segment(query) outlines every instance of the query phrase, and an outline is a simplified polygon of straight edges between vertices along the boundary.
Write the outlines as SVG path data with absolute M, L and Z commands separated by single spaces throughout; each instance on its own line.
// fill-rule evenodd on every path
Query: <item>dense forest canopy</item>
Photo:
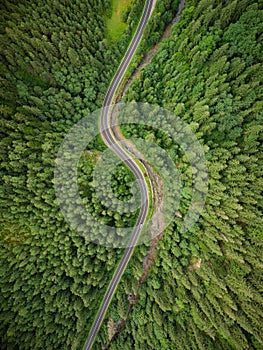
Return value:
M 181 217 L 176 217 L 158 244 L 155 260 L 146 280 L 139 289 L 139 300 L 132 309 L 124 329 L 111 345 L 111 349 L 262 349 L 263 343 L 261 323 L 263 313 L 262 304 L 262 187 L 262 77 L 262 44 L 263 2 L 245 1 L 188 0 L 179 22 L 173 26 L 171 36 L 164 40 L 151 63 L 146 66 L 127 92 L 125 101 L 139 101 L 159 104 L 173 112 L 188 123 L 197 136 L 205 151 L 209 174 L 209 190 L 205 207 L 197 224 L 188 233 L 180 234 Z M 145 248 L 138 247 L 110 308 L 108 317 L 97 341 L 97 348 L 108 342 L 108 338 L 117 328 L 118 320 L 127 316 L 129 305 L 127 294 L 136 290 L 137 283 L 143 272 Z M 167 142 L 158 131 L 150 131 L 134 126 L 129 128 L 125 127 L 126 135 L 149 137 L 168 151 L 180 167 L 184 179 L 184 159 L 176 145 Z M 184 214 L 186 198 L 182 198 L 180 211 Z
M 101 106 L 107 87 L 129 41 L 143 6 L 136 0 L 126 15 L 127 26 L 117 44 L 107 40 L 106 23 L 112 13 L 110 1 L 37 1 L 7 1 L 1 2 L 1 109 L 1 229 L 1 292 L 0 296 L 1 312 L 1 349 L 51 349 L 80 348 L 111 276 L 122 251 L 97 246 L 88 242 L 69 227 L 59 209 L 53 186 L 54 163 L 59 146 L 69 128 L 82 117 Z M 81 184 L 87 181 L 95 159 L 105 146 L 99 140 L 95 140 L 91 152 L 85 153 L 79 167 L 79 180 L 81 192 Z M 103 208 L 97 203 L 92 201 L 92 192 L 89 197 L 91 210 L 101 214 Z M 113 182 L 123 174 L 127 169 L 117 169 Z M 106 220 L 112 220 L 112 213 L 105 212 Z
M 209 193 L 203 213 L 194 227 L 182 235 L 178 229 L 183 219 L 177 216 L 159 241 L 154 261 L 146 280 L 140 287 L 138 300 L 132 309 L 125 327 L 110 348 L 117 349 L 261 349 L 263 345 L 261 327 L 262 313 L 262 196 L 262 41 L 263 1 L 235 0 L 188 0 L 178 23 L 173 26 L 171 36 L 164 40 L 151 63 L 146 66 L 127 92 L 126 99 L 158 104 L 173 112 L 189 124 L 204 147 L 209 173 Z M 54 163 L 59 146 L 70 127 L 84 116 L 100 107 L 111 79 L 124 53 L 144 5 L 138 0 L 124 10 L 119 40 L 107 31 L 108 20 L 114 17 L 112 2 L 105 0 L 72 1 L 8 0 L 0 4 L 1 17 L 0 28 L 1 76 L 0 80 L 1 136 L 0 144 L 1 170 L 0 320 L 1 349 L 81 349 L 108 283 L 123 251 L 93 245 L 69 227 L 59 209 L 53 187 Z M 126 317 L 129 306 L 128 295 L 135 290 L 143 270 L 143 263 L 148 247 L 143 245 L 137 247 L 119 287 L 95 345 L 98 350 L 107 344 L 118 321 Z M 88 209 L 112 225 L 125 225 L 135 218 L 117 215 L 105 209 L 96 199 L 90 183 L 95 161 L 106 148 L 98 137 L 83 156 L 79 166 L 79 186 Z M 146 32 L 138 54 L 144 53 L 160 36 L 166 24 L 172 19 L 178 1 L 158 0 L 156 10 Z M 125 134 L 149 138 L 166 149 L 183 173 L 185 184 L 190 180 L 182 150 L 155 130 L 131 126 L 123 130 Z M 117 197 L 124 199 L 130 195 L 131 173 L 121 165 L 112 176 L 112 185 Z M 184 216 L 190 199 L 186 191 L 179 210 Z

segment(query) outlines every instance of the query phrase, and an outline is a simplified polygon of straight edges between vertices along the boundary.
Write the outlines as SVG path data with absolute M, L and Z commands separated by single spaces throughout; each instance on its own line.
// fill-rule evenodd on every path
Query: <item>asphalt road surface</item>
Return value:
M 149 19 L 153 10 L 155 4 L 155 0 L 147 0 L 143 12 L 143 13 L 136 31 L 128 49 L 111 83 L 104 100 L 100 123 L 100 132 L 103 140 L 108 147 L 128 166 L 135 176 L 139 184 L 141 192 L 141 206 L 139 216 L 136 225 L 133 230 L 128 245 L 122 258 L 109 285 L 92 326 L 83 350 L 87 350 L 91 349 L 97 334 L 102 323 L 109 305 L 119 282 L 133 253 L 136 244 L 138 240 L 148 212 L 149 202 L 149 197 L 147 184 L 143 173 L 131 156 L 116 139 L 112 130 L 110 123 L 110 116 L 109 112 L 115 93 L 120 82 L 138 46 L 142 36 L 143 30 Z

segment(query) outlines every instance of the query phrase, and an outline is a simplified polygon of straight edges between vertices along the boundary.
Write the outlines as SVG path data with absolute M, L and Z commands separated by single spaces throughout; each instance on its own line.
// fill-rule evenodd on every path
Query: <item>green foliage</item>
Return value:
M 204 209 L 199 220 L 190 231 L 183 234 L 179 230 L 183 218 L 177 217 L 165 231 L 162 239 L 158 244 L 157 254 L 146 281 L 141 287 L 139 293 L 140 301 L 133 308 L 125 328 L 112 345 L 112 349 L 123 349 L 128 343 L 130 348 L 141 349 L 260 349 L 263 345 L 261 328 L 262 310 L 262 213 L 262 81 L 263 77 L 262 62 L 262 29 L 263 15 L 262 2 L 241 1 L 189 0 L 186 4 L 179 22 L 173 26 L 171 37 L 163 42 L 150 64 L 142 70 L 139 77 L 128 90 L 125 99 L 159 104 L 174 112 L 190 125 L 204 147 L 209 173 L 209 191 Z M 180 170 L 184 184 L 191 186 L 191 176 L 187 170 L 187 164 L 181 148 L 156 130 L 147 130 L 135 125 L 124 128 L 125 135 L 138 136 L 159 144 L 167 150 Z M 191 194 L 186 187 L 183 191 L 179 212 L 184 216 L 187 211 Z M 127 275 L 116 296 L 127 291 Z M 135 255 L 131 263 L 137 264 L 143 260 Z M 99 337 L 96 344 L 101 344 Z
M 110 38 L 115 41 L 118 41 L 121 36 L 121 35 L 127 26 L 127 23 L 129 18 L 129 14 L 131 9 L 130 4 L 131 0 L 120 0 L 122 1 L 115 0 L 111 0 L 111 14 L 109 18 L 107 20 L 107 32 Z
M 138 48 L 126 75 L 130 76 L 136 68 L 140 63 L 142 59 L 149 49 L 151 49 L 154 44 L 156 44 L 161 37 L 166 26 L 170 24 L 177 11 L 180 0 L 157 0 L 156 3 L 155 8 L 148 22 L 144 31 L 144 34 L 142 38 Z
M 146 281 L 140 288 L 138 303 L 133 307 L 125 328 L 112 345 L 112 349 L 261 349 L 263 342 L 261 329 L 262 311 L 262 196 L 262 47 L 262 3 L 254 1 L 188 0 L 179 23 L 173 26 L 171 38 L 165 40 L 150 65 L 146 66 L 139 78 L 127 92 L 127 100 L 135 99 L 159 104 L 172 111 L 188 123 L 204 146 L 209 172 L 210 189 L 204 210 L 197 224 L 184 234 L 179 233 L 183 218 L 177 216 L 166 230 L 158 245 L 155 260 Z M 1 131 L 1 186 L 0 305 L 1 349 L 77 349 L 81 347 L 96 313 L 105 290 L 122 252 L 94 245 L 77 235 L 65 222 L 57 204 L 53 186 L 54 161 L 61 141 L 69 128 L 83 116 L 100 107 L 110 80 L 131 37 L 141 8 L 139 0 L 124 16 L 126 30 L 116 45 L 107 41 L 105 17 L 110 11 L 109 1 L 83 2 L 75 1 L 64 3 L 49 0 L 41 3 L 34 1 L 6 2 L 1 5 L 1 87 L 0 91 Z M 107 211 L 95 198 L 91 176 L 95 160 L 105 148 L 99 136 L 81 158 L 78 171 L 79 186 L 86 206 L 105 222 L 118 226 L 132 224 L 135 218 Z M 165 148 L 180 170 L 184 186 L 179 212 L 185 216 L 191 199 L 191 172 L 182 150 L 169 137 L 157 130 L 130 125 L 125 128 L 126 135 L 140 136 Z M 136 249 L 108 313 L 116 321 L 127 316 L 128 308 L 127 294 L 136 291 L 143 268 L 146 246 Z M 157 40 L 177 9 L 178 1 L 158 1 L 156 10 L 146 31 L 139 54 L 143 54 Z M 131 197 L 130 186 L 134 177 L 121 165 L 112 176 L 113 191 L 119 199 L 127 200 Z M 107 342 L 107 328 L 104 324 L 96 343 L 98 349 Z
M 131 37 L 132 25 L 128 24 L 126 33 L 115 45 L 107 43 L 105 12 L 109 11 L 109 2 L 105 0 L 84 2 L 76 0 L 64 2 L 49 0 L 44 2 L 24 0 L 17 2 L 7 0 L 1 3 L 0 46 L 1 56 L 0 101 L 1 123 L 0 139 L 1 179 L 0 200 L 1 206 L 0 281 L 0 345 L 1 349 L 79 349 L 82 345 L 108 283 L 122 252 L 97 246 L 87 241 L 71 229 L 65 221 L 57 203 L 53 185 L 54 179 L 54 164 L 60 144 L 70 127 L 84 116 L 101 106 L 107 88 Z M 90 153 L 84 153 L 79 166 L 79 182 L 88 206 L 99 216 L 115 222 L 120 226 L 127 224 L 125 217 L 102 214 L 103 208 L 90 200 L 94 194 L 91 186 L 87 186 L 87 178 L 94 165 L 94 158 L 106 148 L 98 137 L 94 142 Z M 129 185 L 130 174 L 120 168 L 113 180 L 116 192 L 123 198 Z

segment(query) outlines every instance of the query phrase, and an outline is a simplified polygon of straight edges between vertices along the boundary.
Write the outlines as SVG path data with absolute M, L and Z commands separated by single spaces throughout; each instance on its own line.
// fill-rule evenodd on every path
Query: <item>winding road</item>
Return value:
M 136 225 L 133 230 L 131 237 L 125 250 L 124 254 L 117 267 L 106 292 L 90 331 L 86 342 L 84 346 L 83 350 L 88 350 L 92 348 L 93 343 L 102 323 L 114 293 L 132 255 L 136 244 L 140 236 L 142 228 L 147 216 L 149 205 L 149 200 L 148 187 L 143 172 L 136 162 L 117 140 L 113 132 L 110 121 L 110 113 L 111 107 L 115 93 L 141 40 L 143 31 L 150 17 L 155 5 L 156 0 L 146 0 L 146 1 L 142 15 L 136 31 L 123 59 L 111 83 L 104 99 L 100 122 L 100 131 L 102 138 L 105 143 L 129 168 L 135 176 L 139 184 L 141 192 L 141 206 L 140 211 Z

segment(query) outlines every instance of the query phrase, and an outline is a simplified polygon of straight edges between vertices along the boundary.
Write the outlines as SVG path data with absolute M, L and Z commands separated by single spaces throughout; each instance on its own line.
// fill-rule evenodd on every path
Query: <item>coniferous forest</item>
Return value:
M 182 215 L 176 216 L 157 244 L 154 258 L 146 278 L 142 278 L 149 244 L 138 246 L 119 285 L 93 348 L 102 349 L 112 340 L 110 349 L 152 349 L 179 350 L 184 349 L 239 350 L 263 348 L 262 325 L 263 310 L 262 305 L 262 140 L 263 120 L 262 85 L 263 73 L 262 60 L 263 2 L 250 0 L 187 0 L 179 21 L 172 26 L 170 37 L 163 40 L 151 62 L 145 66 L 125 94 L 124 101 L 141 101 L 162 106 L 188 123 L 204 148 L 209 174 L 209 190 L 204 209 L 198 221 L 189 231 L 182 234 L 179 229 L 190 196 L 186 191 L 178 209 Z M 0 348 L 4 350 L 57 349 L 81 349 L 123 250 L 103 247 L 91 243 L 70 228 L 59 209 L 54 190 L 54 163 L 61 141 L 70 128 L 84 116 L 101 107 L 106 91 L 132 36 L 143 8 L 143 1 L 133 0 L 122 14 L 123 31 L 117 40 L 107 25 L 114 14 L 113 2 L 105 0 L 44 1 L 38 0 L 5 0 L 0 5 L 1 84 L 0 95 L 1 120 L 0 141 L 1 166 L 0 325 Z M 91 185 L 93 170 L 97 159 L 106 147 L 98 137 L 83 156 L 78 169 L 79 187 L 88 209 L 109 224 L 121 227 L 135 220 L 127 215 L 116 215 L 99 203 Z M 160 37 L 165 27 L 175 16 L 179 1 L 157 0 L 156 9 L 138 53 L 145 53 Z M 165 148 L 183 173 L 187 165 L 181 149 L 158 131 L 132 125 L 124 130 L 124 134 L 149 139 Z M 130 196 L 130 183 L 135 179 L 124 166 L 119 166 L 112 177 L 112 186 L 117 197 L 124 199 Z M 127 320 L 124 328 L 114 337 L 122 320 Z M 128 295 L 136 294 L 132 308 Z M 190 175 L 186 173 L 182 175 L 187 183 Z

